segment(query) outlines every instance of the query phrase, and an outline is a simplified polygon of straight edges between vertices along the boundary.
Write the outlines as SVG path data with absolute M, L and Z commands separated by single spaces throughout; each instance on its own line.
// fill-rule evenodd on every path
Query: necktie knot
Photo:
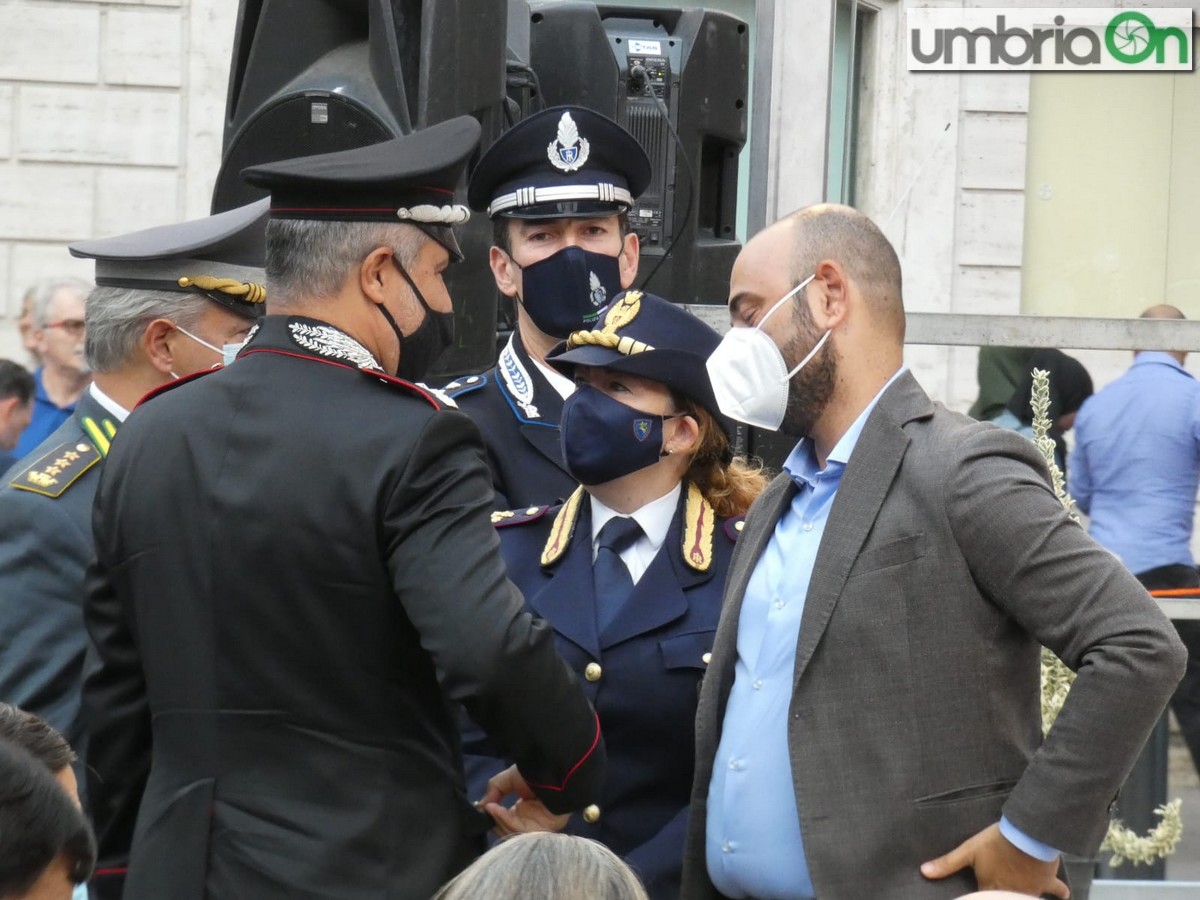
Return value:
M 635 518 L 622 516 L 615 516 L 603 525 L 598 536 L 598 546 L 619 553 L 623 551 L 636 541 L 642 534 L 642 530 Z
M 642 531 L 636 520 L 630 517 L 616 516 L 602 526 L 598 535 L 599 543 L 593 569 L 598 629 L 601 636 L 615 618 L 633 591 L 633 581 L 629 571 L 619 554 L 641 535 Z

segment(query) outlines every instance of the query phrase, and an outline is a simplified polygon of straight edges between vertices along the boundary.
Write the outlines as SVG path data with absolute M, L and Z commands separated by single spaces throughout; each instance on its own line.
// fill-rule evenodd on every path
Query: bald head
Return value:
M 899 339 L 903 340 L 905 324 L 902 296 L 902 277 L 898 257 L 890 242 L 870 219 L 851 207 L 831 204 L 822 204 L 802 209 L 786 217 L 780 224 L 791 228 L 793 243 L 793 278 L 798 282 L 812 273 L 823 259 L 838 262 L 859 287 L 875 321 Z
M 1182 320 L 1186 318 L 1182 312 L 1175 307 L 1164 304 L 1160 304 L 1151 307 L 1144 311 L 1139 318 L 1152 319 L 1173 319 Z
M 1160 304 L 1149 307 L 1138 318 L 1151 319 L 1184 320 L 1185 316 L 1178 308 L 1165 304 Z M 1186 359 L 1186 353 L 1178 351 L 1165 351 L 1182 365 Z M 1146 350 L 1136 350 L 1135 355 L 1142 353 Z

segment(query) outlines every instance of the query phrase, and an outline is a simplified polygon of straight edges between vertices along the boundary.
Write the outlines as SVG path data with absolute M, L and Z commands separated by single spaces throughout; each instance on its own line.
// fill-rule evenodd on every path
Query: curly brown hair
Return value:
M 696 484 L 705 498 L 711 503 L 717 515 L 727 518 L 744 514 L 766 485 L 768 481 L 761 462 L 734 455 L 729 438 L 719 421 L 708 409 L 690 398 L 676 396 L 676 408 L 695 419 L 699 427 L 699 438 L 685 477 Z

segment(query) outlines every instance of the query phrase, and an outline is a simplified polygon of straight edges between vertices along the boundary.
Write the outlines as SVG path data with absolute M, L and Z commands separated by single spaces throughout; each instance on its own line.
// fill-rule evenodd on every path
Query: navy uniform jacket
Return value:
M 93 554 L 91 510 L 104 458 L 118 423 L 86 390 L 69 418 L 6 475 L 0 493 L 0 699 L 40 716 L 64 734 L 82 760 L 85 751 L 80 709 L 80 694 L 87 637 L 82 614 L 85 570 Z
M 567 472 L 562 456 L 559 427 L 564 400 L 534 363 L 522 345 L 518 331 L 514 331 L 509 343 L 501 353 L 495 367 L 483 374 L 446 385 L 445 389 L 462 411 L 474 420 L 483 436 L 495 492 L 495 508 L 503 510 L 561 503 L 578 484 Z
M 123 425 L 104 468 L 94 510 L 97 562 L 88 575 L 84 617 L 101 665 L 89 670 L 83 697 L 91 731 L 92 800 L 105 870 L 129 853 L 126 899 L 199 900 L 203 897 L 424 900 L 482 850 L 490 819 L 467 802 L 455 708 L 461 702 L 483 728 L 517 748 L 514 757 L 549 807 L 561 812 L 583 807 L 598 795 L 604 755 L 596 717 L 576 679 L 555 654 L 551 630 L 528 614 L 505 573 L 491 516 L 491 487 L 476 427 L 409 384 L 360 366 L 376 365 L 364 347 L 328 324 L 298 317 L 266 316 L 234 364 L 182 383 L 140 405 Z
M 707 665 L 720 612 L 725 576 L 742 519 L 718 519 L 695 487 L 684 486 L 675 518 L 662 546 L 607 632 L 598 635 L 592 574 L 591 503 L 581 487 L 563 507 L 494 514 L 509 575 L 522 590 L 529 608 L 547 620 L 555 630 L 559 653 L 580 676 L 601 719 L 609 755 L 608 773 L 598 805 L 571 819 L 567 831 L 603 842 L 636 869 L 654 900 L 678 899 L 694 757 L 694 721 L 700 681 Z M 469 731 L 466 746 L 471 797 L 483 796 L 488 778 L 506 766 L 491 743 Z

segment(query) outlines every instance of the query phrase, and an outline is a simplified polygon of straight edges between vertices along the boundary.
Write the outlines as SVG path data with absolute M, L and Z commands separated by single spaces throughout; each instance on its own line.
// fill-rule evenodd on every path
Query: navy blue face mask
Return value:
M 651 466 L 663 456 L 663 422 L 683 414 L 667 415 L 648 413 L 633 408 L 588 385 L 579 385 L 564 404 L 561 425 L 561 444 L 567 469 L 576 480 L 585 485 L 599 485 Z
M 601 311 L 621 289 L 619 257 L 591 252 L 575 246 L 568 246 L 535 263 L 522 267 L 522 292 L 520 299 L 526 311 L 538 329 L 550 336 L 565 340 L 573 331 L 592 329 L 595 325 Z

